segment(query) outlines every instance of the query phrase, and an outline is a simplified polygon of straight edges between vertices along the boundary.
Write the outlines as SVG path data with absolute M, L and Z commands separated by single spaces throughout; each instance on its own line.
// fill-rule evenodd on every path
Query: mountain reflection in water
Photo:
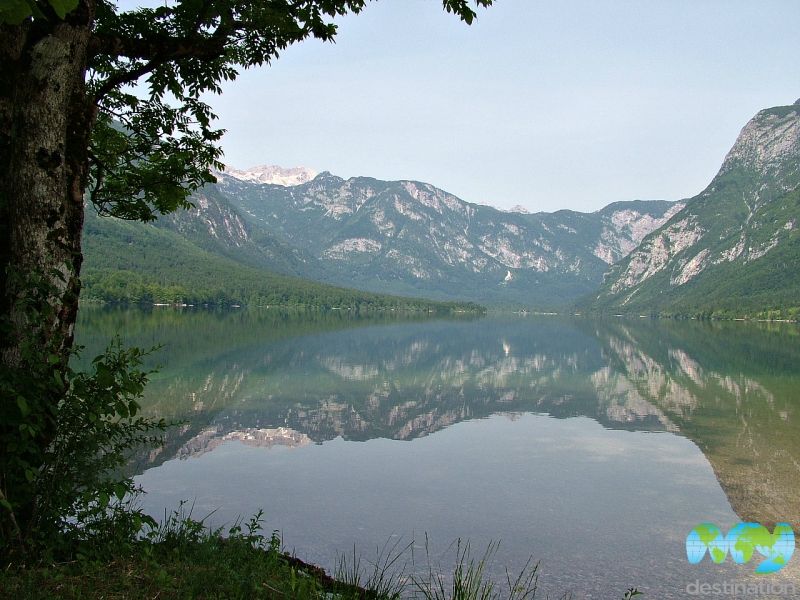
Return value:
M 744 520 L 771 523 L 781 520 L 800 523 L 800 414 L 800 338 L 796 326 L 518 317 L 414 322 L 409 319 L 356 319 L 340 315 L 293 316 L 269 311 L 207 312 L 84 310 L 78 331 L 88 359 L 118 330 L 130 345 L 164 344 L 156 359 L 163 367 L 150 384 L 143 404 L 145 412 L 185 423 L 170 433 L 167 445 L 139 458 L 138 472 L 175 457 L 185 458 L 205 453 L 231 439 L 258 446 L 296 446 L 330 440 L 415 439 L 462 421 L 498 414 L 542 413 L 558 418 L 586 416 L 611 429 L 673 432 L 691 439 L 706 455 L 735 512 Z

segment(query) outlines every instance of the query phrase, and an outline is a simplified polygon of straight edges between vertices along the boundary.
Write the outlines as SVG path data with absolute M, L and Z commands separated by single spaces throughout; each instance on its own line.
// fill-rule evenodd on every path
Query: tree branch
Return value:
M 115 57 L 144 60 L 164 59 L 169 60 L 189 57 L 205 59 L 218 57 L 225 49 L 224 41 L 227 35 L 218 35 L 219 29 L 211 36 L 207 37 L 194 36 L 178 38 L 169 36 L 158 36 L 142 38 L 133 38 L 116 35 L 100 34 L 94 34 L 90 43 L 90 51 L 92 56 L 103 54 Z M 226 31 L 232 28 L 228 25 Z
M 99 103 L 100 99 L 115 88 L 134 81 L 146 74 L 151 72 L 155 69 L 169 60 L 168 57 L 160 60 L 151 60 L 137 67 L 130 70 L 118 72 L 104 80 L 94 95 L 95 104 Z
M 229 36 L 241 25 L 229 11 L 211 35 L 201 35 L 200 31 L 203 15 L 209 7 L 206 2 L 195 24 L 195 30 L 191 36 L 177 37 L 159 35 L 146 38 L 133 38 L 116 35 L 94 34 L 89 45 L 90 56 L 103 54 L 114 57 L 148 61 L 138 67 L 125 71 L 119 71 L 102 82 L 95 95 L 95 102 L 116 87 L 132 82 L 149 73 L 161 65 L 171 61 L 189 58 L 203 59 L 207 60 L 218 58 L 225 53 Z
M 90 193 L 90 202 L 96 206 L 96 199 L 99 191 L 102 187 L 107 169 L 103 163 L 90 149 L 88 155 L 90 160 L 95 166 L 96 171 L 95 178 L 95 184 Z

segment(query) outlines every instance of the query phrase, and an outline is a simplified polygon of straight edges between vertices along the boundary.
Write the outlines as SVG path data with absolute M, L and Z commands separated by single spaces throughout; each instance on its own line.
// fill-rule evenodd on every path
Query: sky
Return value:
M 369 4 L 361 14 L 340 19 L 336 44 L 307 41 L 289 48 L 269 67 L 247 71 L 210 101 L 219 115 L 219 125 L 227 130 L 223 143 L 226 163 L 240 169 L 262 164 L 304 166 L 346 177 L 363 175 L 383 179 L 413 179 L 429 182 L 466 200 L 507 209 L 518 204 L 531 211 L 596 210 L 614 201 L 637 199 L 683 199 L 699 193 L 714 176 L 742 127 L 761 108 L 792 103 L 800 97 L 800 0 L 499 0 L 470 27 L 443 11 L 439 0 L 381 0 Z

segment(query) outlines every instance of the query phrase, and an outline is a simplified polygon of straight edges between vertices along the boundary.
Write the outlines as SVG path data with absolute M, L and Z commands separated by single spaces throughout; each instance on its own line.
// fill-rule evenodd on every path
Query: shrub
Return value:
M 62 558 L 105 552 L 109 544 L 131 543 L 149 518 L 133 505 L 138 492 L 132 480 L 120 472 L 132 448 L 159 443 L 167 426 L 166 421 L 148 419 L 138 415 L 140 399 L 149 375 L 141 367 L 146 353 L 139 349 L 124 349 L 118 339 L 113 341 L 103 354 L 93 359 L 91 372 L 75 372 L 68 362 L 78 351 L 59 352 L 60 340 L 42 340 L 33 325 L 27 329 L 18 345 L 19 355 L 15 361 L 3 361 L 0 371 L 0 391 L 4 400 L 0 409 L 0 555 L 5 560 L 57 557 Z M 33 279 L 26 309 L 27 322 L 33 324 L 44 322 L 51 317 L 50 289 Z M 0 325 L 7 336 L 14 328 L 5 317 Z

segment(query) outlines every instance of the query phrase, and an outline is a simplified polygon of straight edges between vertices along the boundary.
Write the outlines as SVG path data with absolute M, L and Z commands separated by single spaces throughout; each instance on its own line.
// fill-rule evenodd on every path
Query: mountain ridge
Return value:
M 413 180 L 385 181 L 365 176 L 342 178 L 326 170 L 316 175 L 311 169 L 262 166 L 244 172 L 233 169 L 218 173 L 218 181 L 192 194 L 193 208 L 158 219 L 156 227 L 176 235 L 204 251 L 251 268 L 369 292 L 543 310 L 564 310 L 572 306 L 593 310 L 621 312 L 732 314 L 743 311 L 800 311 L 800 233 L 800 103 L 761 110 L 744 127 L 711 183 L 697 196 L 680 202 L 638 200 L 615 202 L 589 214 L 566 209 L 549 213 L 508 210 L 467 202 L 431 184 Z
M 800 220 L 800 104 L 796 104 L 760 110 L 744 127 L 713 180 L 700 194 L 686 201 L 684 208 L 647 236 L 638 248 L 610 269 L 599 291 L 587 305 L 595 310 L 642 311 L 669 313 L 740 314 L 767 314 L 771 311 L 797 313 L 800 300 L 800 272 L 797 268 L 800 250 L 797 225 Z
M 312 180 L 318 173 L 312 169 L 303 166 L 286 168 L 276 165 L 260 165 L 252 167 L 248 169 L 237 169 L 229 165 L 225 167 L 224 173 L 228 175 L 244 181 L 250 181 L 258 183 L 264 183 L 285 186 L 297 185 Z M 215 172 L 221 174 L 224 172 Z
M 336 286 L 275 272 L 225 256 L 215 247 L 204 249 L 191 239 L 171 229 L 168 223 L 133 223 L 112 217 L 102 217 L 90 208 L 85 211 L 84 232 L 84 264 L 81 275 L 83 300 L 116 303 L 129 303 L 228 306 L 250 305 L 296 309 L 328 309 L 367 313 L 371 311 L 406 311 L 443 314 L 454 312 L 481 313 L 483 308 L 473 303 L 443 302 L 373 293 Z
M 635 201 L 618 203 L 592 213 L 569 211 L 526 213 L 505 211 L 489 206 L 467 202 L 430 184 L 412 180 L 384 181 L 369 177 L 341 178 L 325 170 L 310 181 L 293 187 L 247 182 L 223 174 L 215 187 L 239 210 L 245 220 L 311 255 L 322 267 L 327 282 L 375 291 L 422 295 L 430 297 L 523 305 L 542 309 L 565 305 L 597 287 L 609 263 L 630 252 L 647 232 L 659 225 L 675 204 L 667 201 Z

